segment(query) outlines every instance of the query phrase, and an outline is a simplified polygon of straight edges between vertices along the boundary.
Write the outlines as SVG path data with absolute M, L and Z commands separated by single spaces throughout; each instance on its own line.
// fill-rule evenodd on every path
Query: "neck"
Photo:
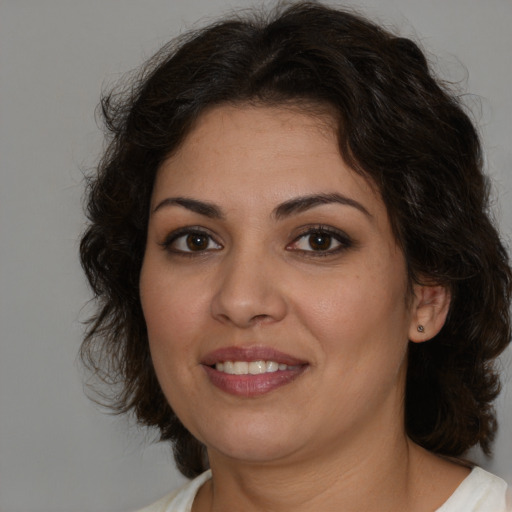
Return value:
M 213 450 L 209 452 L 214 479 L 200 491 L 193 512 L 207 510 L 228 512 L 242 510 L 249 512 L 271 511 L 276 512 L 293 510 L 297 512 L 316 510 L 341 510 L 349 512 L 362 511 L 409 510 L 410 484 L 411 467 L 416 451 L 403 432 L 379 428 L 377 432 L 360 434 L 357 442 L 353 439 L 337 446 L 330 446 L 326 453 L 316 452 L 314 457 L 296 455 L 284 460 L 273 461 L 263 464 L 230 459 Z
M 268 512 L 310 512 L 314 510 L 332 510 L 348 512 L 419 512 L 437 510 L 469 473 L 468 469 L 439 458 L 419 447 L 407 438 L 403 424 L 396 419 L 403 416 L 401 393 L 397 393 L 377 411 L 372 411 L 372 420 L 355 425 L 340 439 L 336 438 L 315 445 L 315 439 L 285 457 L 274 460 L 250 461 L 230 457 L 213 449 L 208 450 L 213 478 L 200 489 L 193 506 L 193 512 Z

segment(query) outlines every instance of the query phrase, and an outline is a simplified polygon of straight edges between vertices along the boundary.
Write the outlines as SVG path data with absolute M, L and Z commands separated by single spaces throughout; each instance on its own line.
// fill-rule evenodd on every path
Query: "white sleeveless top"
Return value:
M 512 491 L 502 479 L 476 466 L 444 504 L 434 512 L 512 512 Z M 195 497 L 199 489 L 211 476 L 211 472 L 207 471 L 150 506 L 140 510 L 137 512 L 190 512 Z

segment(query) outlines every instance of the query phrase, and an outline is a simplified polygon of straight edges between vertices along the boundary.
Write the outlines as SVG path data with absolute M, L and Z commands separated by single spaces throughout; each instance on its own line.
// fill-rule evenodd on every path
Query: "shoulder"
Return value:
M 451 496 L 436 512 L 512 512 L 512 501 L 511 490 L 504 480 L 476 466 L 463 482 L 459 486 Z
M 202 484 L 211 478 L 211 471 L 206 471 L 180 488 L 170 493 L 154 503 L 136 512 L 190 512 L 192 504 L 197 493 Z

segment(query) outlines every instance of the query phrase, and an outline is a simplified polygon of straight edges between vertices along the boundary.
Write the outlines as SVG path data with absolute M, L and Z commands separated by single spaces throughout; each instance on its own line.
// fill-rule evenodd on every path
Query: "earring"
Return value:
M 426 330 L 425 329 L 423 325 L 418 325 L 417 327 L 417 331 L 421 333 L 422 333 Z

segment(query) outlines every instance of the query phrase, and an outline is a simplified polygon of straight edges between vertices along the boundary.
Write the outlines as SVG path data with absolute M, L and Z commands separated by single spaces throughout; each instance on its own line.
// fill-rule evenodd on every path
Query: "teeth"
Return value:
M 261 374 L 266 372 L 266 365 L 265 361 L 253 361 L 248 364 L 248 370 L 251 375 Z
M 243 375 L 247 374 L 249 369 L 249 365 L 248 362 L 242 361 L 235 361 L 237 362 L 233 362 L 233 369 L 234 369 L 233 373 L 237 375 Z
M 266 371 L 269 372 L 273 372 L 277 371 L 279 366 L 278 363 L 277 363 L 273 361 L 267 361 L 266 364 Z
M 242 361 L 228 361 L 216 363 L 215 367 L 217 371 L 235 375 L 248 375 L 246 374 L 256 375 L 266 373 L 272 373 L 279 370 L 281 371 L 298 369 L 300 366 L 291 366 L 273 361 L 267 361 L 259 360 L 250 362 Z

